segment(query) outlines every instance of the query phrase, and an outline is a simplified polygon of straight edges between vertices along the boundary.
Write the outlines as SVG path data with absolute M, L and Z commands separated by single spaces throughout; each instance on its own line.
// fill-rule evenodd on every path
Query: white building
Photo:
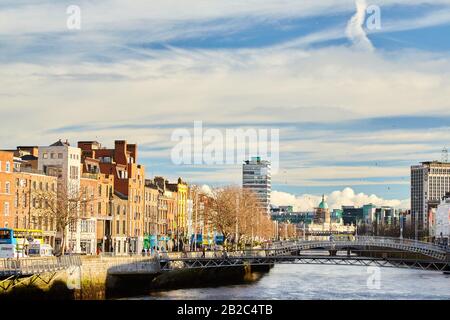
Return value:
M 47 147 L 39 147 L 38 154 L 38 169 L 43 171 L 45 174 L 58 177 L 58 187 L 70 196 L 72 195 L 76 196 L 80 192 L 81 170 L 81 149 L 76 147 L 71 147 L 67 140 L 63 142 L 60 140 L 55 143 Z M 94 244 L 90 250 L 90 252 L 86 252 L 86 248 L 81 249 L 81 244 L 96 238 L 95 222 L 93 228 L 84 228 L 86 222 L 79 220 L 75 226 L 69 226 L 66 234 L 67 238 L 66 247 L 72 252 L 79 253 L 84 252 L 88 253 L 95 253 L 96 248 Z M 62 234 L 57 234 L 56 245 L 59 246 Z
M 262 209 L 268 214 L 270 213 L 271 185 L 271 165 L 269 161 L 261 160 L 261 157 L 252 157 L 252 159 L 244 162 L 243 167 L 243 187 L 251 190 L 255 193 L 258 200 Z
M 412 226 L 417 228 L 418 232 L 424 231 L 429 229 L 429 213 L 432 208 L 436 208 L 445 194 L 450 191 L 450 163 L 440 162 L 435 161 L 433 162 L 423 162 L 419 165 L 413 166 L 411 168 L 411 210 Z
M 447 194 L 443 199 L 436 210 L 435 219 L 433 227 L 433 232 L 432 236 L 434 236 L 436 241 L 440 243 L 449 244 L 450 230 L 450 194 Z

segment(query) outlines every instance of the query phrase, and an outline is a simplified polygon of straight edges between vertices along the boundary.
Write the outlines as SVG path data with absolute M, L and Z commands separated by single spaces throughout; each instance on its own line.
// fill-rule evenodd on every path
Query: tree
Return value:
M 214 228 L 222 233 L 224 237 L 230 239 L 230 235 L 235 235 L 235 241 L 246 240 L 256 237 L 263 238 L 269 238 L 272 234 L 272 224 L 269 217 L 262 209 L 254 192 L 248 189 L 241 188 L 236 186 L 225 186 L 227 187 L 213 189 L 210 199 L 205 208 L 205 213 L 208 217 L 211 224 Z
M 55 248 L 55 252 L 59 255 L 63 255 L 65 253 L 67 233 L 68 229 L 72 226 L 76 226 L 79 219 L 82 208 L 86 208 L 87 204 L 94 201 L 94 192 L 90 195 L 88 194 L 87 189 L 81 191 L 77 185 L 71 184 L 67 185 L 58 181 L 57 189 L 56 192 L 52 191 L 40 191 L 36 192 L 35 198 L 40 204 L 40 216 L 52 219 L 55 221 L 56 227 L 56 231 L 61 234 L 61 241 L 60 248 Z

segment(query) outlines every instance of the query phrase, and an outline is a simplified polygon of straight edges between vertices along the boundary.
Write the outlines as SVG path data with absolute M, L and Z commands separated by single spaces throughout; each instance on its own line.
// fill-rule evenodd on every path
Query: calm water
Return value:
M 426 271 L 390 268 L 380 268 L 380 289 L 368 288 L 367 283 L 369 275 L 367 267 L 354 266 L 294 265 L 284 264 L 286 265 L 277 265 L 267 274 L 257 282 L 250 284 L 228 286 L 213 288 L 190 289 L 174 290 L 156 293 L 143 297 L 139 297 L 135 299 L 202 299 L 206 300 L 225 299 L 293 299 L 303 300 L 308 299 L 384 299 L 388 300 L 397 299 L 441 299 L 450 300 L 450 275 L 445 275 L 441 272 Z

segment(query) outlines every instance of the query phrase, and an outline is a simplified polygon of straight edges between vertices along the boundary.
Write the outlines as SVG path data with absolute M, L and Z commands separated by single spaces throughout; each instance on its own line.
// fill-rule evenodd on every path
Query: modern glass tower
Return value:
M 260 204 L 260 207 L 269 215 L 270 209 L 271 183 L 271 165 L 269 161 L 263 160 L 259 157 L 252 157 L 251 160 L 246 160 L 243 165 L 243 188 L 247 188 L 253 191 L 256 195 Z

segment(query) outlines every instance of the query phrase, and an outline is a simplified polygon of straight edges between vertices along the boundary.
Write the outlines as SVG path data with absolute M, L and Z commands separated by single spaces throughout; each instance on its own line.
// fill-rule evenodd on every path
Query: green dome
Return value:
M 324 198 L 324 194 L 322 197 L 322 201 L 320 202 L 319 207 L 320 209 L 324 209 L 324 210 L 329 208 L 327 203 L 326 202 Z

